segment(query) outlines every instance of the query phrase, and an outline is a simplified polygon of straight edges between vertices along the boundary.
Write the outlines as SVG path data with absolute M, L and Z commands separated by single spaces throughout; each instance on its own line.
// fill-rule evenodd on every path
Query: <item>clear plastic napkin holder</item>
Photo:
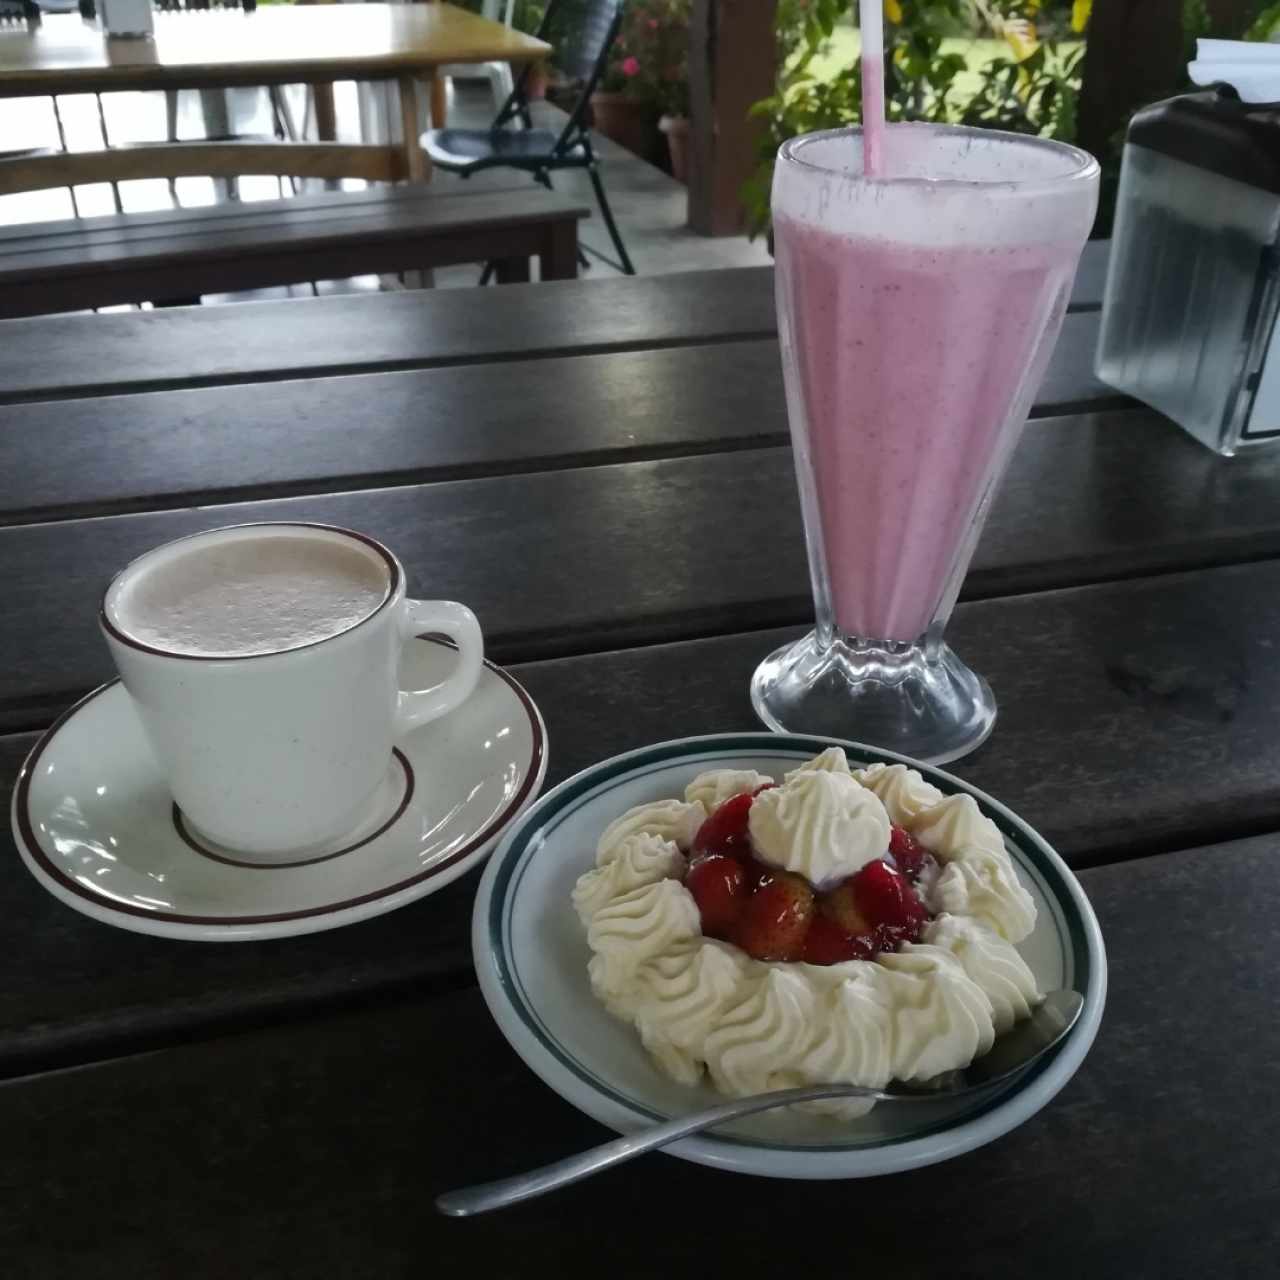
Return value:
M 1131 122 L 1124 149 L 1096 364 L 1099 379 L 1163 412 L 1209 448 L 1228 456 L 1246 448 L 1280 440 L 1280 106 L 1248 106 L 1221 92 L 1184 95 L 1143 109 Z

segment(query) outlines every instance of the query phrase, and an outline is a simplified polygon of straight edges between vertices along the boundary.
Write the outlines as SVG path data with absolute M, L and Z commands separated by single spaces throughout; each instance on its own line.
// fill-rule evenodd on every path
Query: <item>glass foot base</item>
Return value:
M 987 683 L 964 664 L 946 644 L 939 644 L 931 660 L 921 645 L 856 646 L 839 636 L 825 649 L 814 632 L 775 651 L 758 666 L 751 683 L 751 701 L 756 714 L 772 731 L 806 733 L 847 739 L 896 752 L 930 764 L 942 764 L 971 752 L 985 740 L 994 726 L 997 705 Z

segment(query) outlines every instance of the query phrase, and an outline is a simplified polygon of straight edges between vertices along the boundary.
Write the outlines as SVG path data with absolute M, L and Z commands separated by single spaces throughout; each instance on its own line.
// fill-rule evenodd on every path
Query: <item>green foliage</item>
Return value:
M 885 107 L 887 120 L 947 122 L 1010 130 L 1069 140 L 1075 135 L 1083 46 L 1072 35 L 1072 0 L 885 0 Z M 777 22 L 780 62 L 775 92 L 752 109 L 767 122 L 757 170 L 744 186 L 742 194 L 752 235 L 767 228 L 774 155 L 783 141 L 802 133 L 856 123 L 861 119 L 861 73 L 856 61 L 829 80 L 817 80 L 809 69 L 840 21 L 853 10 L 853 0 L 779 0 Z M 957 31 L 990 32 L 1005 39 L 1010 51 L 975 70 L 951 45 Z
M 1252 25 L 1245 33 L 1245 40 L 1261 41 L 1265 42 L 1275 37 L 1280 37 L 1280 3 L 1273 3 L 1262 10 Z
M 512 16 L 512 25 L 517 30 L 528 33 L 534 33 L 541 22 L 546 10 L 546 0 L 516 0 Z M 478 14 L 482 12 L 484 0 L 449 0 L 456 6 Z M 270 0 L 259 0 L 260 4 Z
M 1070 142 L 1076 137 L 1076 119 L 1084 46 L 1078 43 L 1063 53 L 1050 44 L 1041 44 L 1024 59 L 999 58 L 984 67 L 981 88 L 964 108 L 959 121 L 964 124 L 1043 136 Z
M 540 0 L 516 0 L 513 12 L 512 24 L 515 29 L 530 34 L 535 33 L 545 16 L 546 4 Z
M 686 116 L 689 110 L 688 59 L 690 0 L 633 0 L 626 8 L 619 35 L 612 49 L 602 86 L 607 91 L 622 92 L 666 115 Z

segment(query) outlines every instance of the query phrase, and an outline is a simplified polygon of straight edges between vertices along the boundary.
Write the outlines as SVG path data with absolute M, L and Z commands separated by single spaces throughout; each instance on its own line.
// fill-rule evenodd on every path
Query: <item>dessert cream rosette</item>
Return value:
M 632 1023 L 659 1068 L 681 1083 L 694 1084 L 706 1073 L 721 1092 L 738 1096 L 794 1086 L 844 1082 L 880 1087 L 892 1079 L 920 1080 L 967 1065 L 1040 1000 L 1034 977 L 1015 947 L 1035 926 L 1035 905 L 1017 876 L 999 831 L 968 794 L 946 796 L 906 766 L 877 764 L 853 772 L 838 747 L 786 774 L 782 783 L 750 770 L 718 770 L 698 776 L 683 797 L 639 806 L 612 822 L 600 837 L 594 868 L 578 878 L 572 902 L 587 931 L 592 989 L 612 1013 Z M 868 958 L 826 963 L 754 958 L 736 944 L 705 934 L 698 902 L 685 884 L 691 850 L 706 819 L 728 801 L 748 795 L 751 856 L 776 874 L 803 878 L 816 894 L 838 885 L 876 859 L 889 860 L 890 827 L 902 828 L 930 855 L 913 888 L 928 916 L 908 940 Z M 862 1115 L 873 1105 L 860 1099 L 812 1105 L 840 1118 Z

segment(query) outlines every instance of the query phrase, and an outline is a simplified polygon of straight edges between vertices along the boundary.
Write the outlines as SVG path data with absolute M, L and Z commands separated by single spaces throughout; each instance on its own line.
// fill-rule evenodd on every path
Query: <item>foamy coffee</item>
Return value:
M 173 544 L 135 563 L 112 585 L 104 605 L 109 620 L 126 637 L 153 649 L 184 656 L 229 658 L 278 653 L 311 645 L 349 630 L 377 611 L 391 590 L 391 569 L 376 550 L 341 534 L 273 526 L 267 531 L 248 527 L 217 539 L 196 538 Z

